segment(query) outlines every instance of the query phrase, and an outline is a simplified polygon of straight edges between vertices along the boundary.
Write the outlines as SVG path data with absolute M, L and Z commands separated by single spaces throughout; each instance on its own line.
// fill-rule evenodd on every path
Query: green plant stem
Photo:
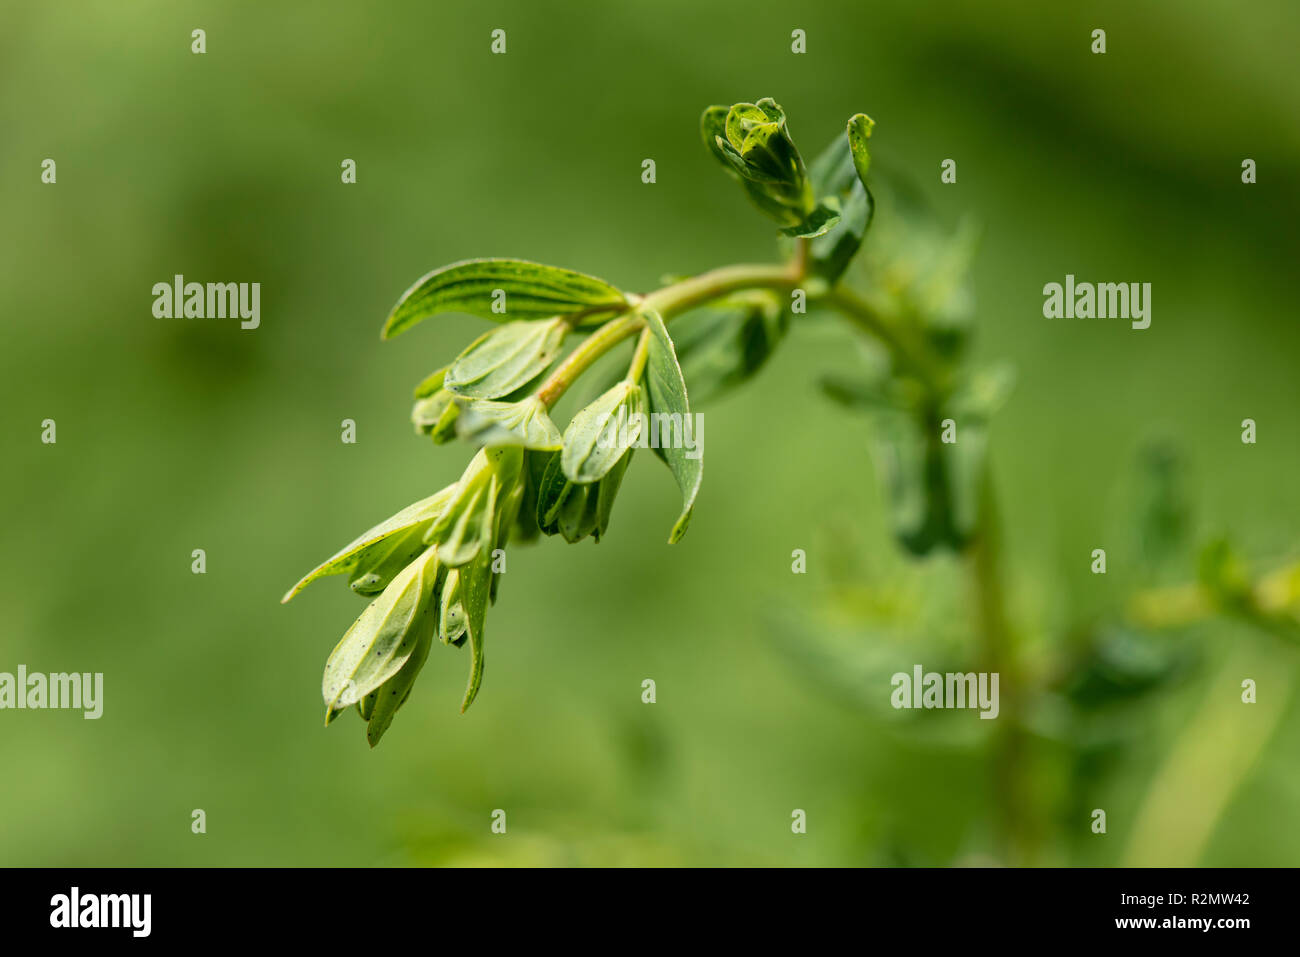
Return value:
M 909 341 L 901 330 L 896 329 L 886 320 L 865 300 L 845 287 L 834 287 L 822 300 L 832 306 L 856 326 L 887 346 L 900 366 L 908 370 L 936 397 L 941 397 L 945 390 L 944 377 L 924 351 Z
M 537 391 L 536 396 L 550 408 L 564 393 L 593 363 L 614 346 L 641 328 L 643 321 L 638 315 L 626 314 L 607 322 L 568 355 Z
M 666 322 L 676 315 L 731 293 L 748 289 L 791 289 L 804 279 L 803 265 L 796 261 L 789 264 L 741 264 L 721 267 L 661 288 L 633 302 L 634 310 L 654 310 Z M 644 325 L 644 319 L 634 311 L 609 320 L 572 352 L 546 380 L 536 394 L 548 407 L 553 405 L 565 392 L 596 360 Z
M 1026 738 L 1020 718 L 1023 705 L 1021 676 L 1014 638 L 1008 621 L 1002 576 L 1001 527 L 991 469 L 986 467 L 981 487 L 977 529 L 968 553 L 978 612 L 981 650 L 984 670 L 999 674 L 999 696 L 1000 708 L 994 742 L 992 786 L 996 813 L 998 843 L 1008 863 L 1017 865 L 1032 864 L 1037 842 L 1037 825 L 1027 803 L 1028 781 L 1025 770 Z
M 652 335 L 651 331 L 648 327 L 643 329 L 639 338 L 626 376 L 627 380 L 635 383 L 639 381 L 643 373 L 649 357 L 649 346 Z

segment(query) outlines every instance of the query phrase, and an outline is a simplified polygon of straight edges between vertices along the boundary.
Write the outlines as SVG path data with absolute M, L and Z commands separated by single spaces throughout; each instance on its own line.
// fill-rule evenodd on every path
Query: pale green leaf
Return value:
M 599 480 L 614 467 L 628 447 L 635 444 L 640 436 L 644 420 L 642 416 L 642 389 L 634 383 L 624 380 L 575 414 L 564 433 L 561 466 L 568 480 L 580 484 L 588 484 Z
M 499 402 L 487 400 L 458 400 L 462 410 L 456 426 L 458 435 L 466 441 L 487 447 L 518 446 L 531 450 L 550 451 L 559 449 L 562 444 L 561 434 L 549 416 L 546 404 L 536 395 L 519 402 Z
M 685 384 L 672 342 L 660 316 L 652 310 L 645 310 L 643 314 L 652 333 L 646 370 L 646 380 L 649 411 L 653 422 L 656 415 L 678 416 L 684 424 L 691 414 Z M 670 534 L 669 544 L 676 543 L 685 534 L 702 480 L 702 456 L 699 449 L 687 450 L 682 442 L 669 442 L 667 448 L 662 441 L 656 451 L 674 475 L 683 497 L 682 511 Z
M 336 574 L 351 573 L 357 568 L 373 562 L 377 555 L 386 554 L 385 542 L 392 536 L 420 527 L 426 529 L 435 521 L 458 487 L 452 484 L 427 498 L 412 504 L 364 533 L 329 559 L 303 577 L 283 598 L 281 602 L 287 602 L 314 580 Z
M 563 318 L 540 322 L 512 322 L 486 333 L 469 346 L 452 364 L 446 375 L 444 387 L 457 395 L 473 398 L 496 399 L 513 392 L 528 383 L 546 369 L 560 352 L 565 338 L 571 327 Z
M 438 561 L 435 550 L 430 549 L 425 556 L 414 561 L 398 575 L 384 592 L 370 604 L 344 636 L 327 661 L 322 682 L 322 692 L 327 708 L 327 716 L 360 701 L 399 671 L 416 647 L 422 631 L 433 626 L 429 597 L 437 577 Z

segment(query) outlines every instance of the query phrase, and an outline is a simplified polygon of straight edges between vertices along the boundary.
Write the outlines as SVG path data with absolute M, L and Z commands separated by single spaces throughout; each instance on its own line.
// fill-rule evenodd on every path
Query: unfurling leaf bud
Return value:
M 781 224 L 786 235 L 797 236 L 819 235 L 838 222 L 838 210 L 818 205 L 802 159 L 787 129 L 784 111 L 770 97 L 754 103 L 739 103 L 730 107 L 714 106 L 704 112 L 701 125 L 704 142 L 732 176 L 742 183 L 750 197 L 761 210 Z

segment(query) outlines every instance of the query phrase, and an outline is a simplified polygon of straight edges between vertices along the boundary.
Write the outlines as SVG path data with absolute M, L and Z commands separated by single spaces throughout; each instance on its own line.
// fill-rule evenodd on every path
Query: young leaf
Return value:
M 481 449 L 471 461 L 455 488 L 455 492 L 436 522 L 431 526 L 424 539 L 427 544 L 439 546 L 439 560 L 451 569 L 465 565 L 481 554 L 490 554 L 496 525 L 495 514 L 500 499 L 519 479 L 524 450 L 516 445 Z
M 443 444 L 456 435 L 456 423 L 460 414 L 460 408 L 455 402 L 455 396 L 445 389 L 440 389 L 431 395 L 417 400 L 412 409 L 411 418 L 417 433 L 429 435 L 436 444 Z
M 810 267 L 814 274 L 833 283 L 839 279 L 858 250 L 874 213 L 874 199 L 865 184 L 866 169 L 870 164 L 865 142 L 873 125 L 867 116 L 859 115 L 849 121 L 846 135 L 837 137 L 810 165 L 809 172 L 815 194 L 822 203 L 836 198 L 841 208 L 840 220 L 820 236 L 815 237 L 810 250 Z
M 443 367 L 433 372 L 418 384 L 414 390 L 414 398 L 419 399 L 430 397 L 442 389 L 445 377 L 449 367 Z
M 322 683 L 322 692 L 327 708 L 327 716 L 360 701 L 399 671 L 417 646 L 422 631 L 432 626 L 429 597 L 439 569 L 436 551 L 432 549 L 401 572 L 377 599 L 371 603 L 345 635 L 327 661 Z
M 614 467 L 628 447 L 636 443 L 642 431 L 642 389 L 634 383 L 623 380 L 573 416 L 564 434 L 561 466 L 566 477 L 574 483 L 588 484 L 599 480 Z
M 598 542 L 606 533 L 609 526 L 613 505 L 622 481 L 633 455 L 633 449 L 628 449 L 600 481 L 597 486 L 597 509 L 596 526 L 593 534 Z
M 652 334 L 649 347 L 646 377 L 649 410 L 652 417 L 658 414 L 680 417 L 683 422 L 690 416 L 686 387 L 671 339 L 660 316 L 652 310 L 645 310 L 643 314 Z M 656 453 L 665 461 L 677 482 L 683 497 L 682 511 L 670 534 L 669 545 L 678 542 L 687 530 L 702 479 L 702 456 L 691 457 L 681 443 L 668 443 L 670 447 L 656 447 Z
M 363 561 L 359 561 L 349 578 L 349 586 L 360 595 L 371 596 L 382 592 L 401 571 L 426 549 L 422 540 L 428 526 L 421 524 L 403 532 L 391 536 L 373 550 L 374 554 L 367 553 Z
M 464 636 L 466 625 L 466 619 L 464 607 L 461 601 L 460 576 L 460 569 L 450 569 L 440 597 L 438 636 L 444 644 L 460 644 Z
M 396 713 L 405 702 L 417 678 L 425 663 L 432 643 L 431 629 L 425 627 L 419 634 L 416 645 L 398 672 L 373 693 L 374 696 L 369 715 L 363 714 L 367 719 L 367 740 L 371 748 L 375 748 L 390 726 Z
M 505 396 L 526 384 L 546 369 L 559 353 L 570 326 L 566 320 L 558 318 L 543 322 L 511 322 L 487 333 L 470 345 L 453 363 L 446 374 L 444 388 L 465 398 L 496 399 Z
M 875 124 L 873 120 L 864 114 L 857 114 L 848 121 L 847 133 L 854 165 L 861 183 L 866 187 L 870 160 L 868 142 Z
M 797 235 L 815 232 L 822 227 L 829 228 L 830 213 L 818 213 L 810 182 L 798 151 L 788 133 L 784 111 L 770 98 L 763 98 L 755 104 L 739 103 L 727 108 L 715 106 L 707 109 L 701 118 L 701 132 L 706 145 L 730 175 L 741 183 L 752 200 L 761 210 Z M 814 215 L 820 221 L 815 225 L 808 222 Z
M 403 294 L 387 319 L 383 332 L 384 338 L 392 338 L 422 320 L 444 312 L 460 312 L 496 321 L 523 320 L 580 314 L 605 315 L 621 312 L 628 307 L 621 291 L 599 279 L 569 270 L 520 260 L 489 258 L 463 261 L 434 270 L 420 279 Z
M 519 402 L 474 401 L 458 400 L 463 410 L 455 428 L 459 436 L 469 442 L 488 447 L 517 446 L 532 450 L 551 451 L 559 449 L 562 444 L 561 434 L 549 416 L 545 403 L 536 395 Z
M 281 602 L 287 602 L 311 583 L 322 577 L 352 572 L 360 566 L 373 563 L 378 555 L 387 555 L 385 543 L 390 537 L 418 528 L 427 529 L 440 514 L 455 492 L 457 485 L 451 485 L 427 498 L 412 504 L 364 533 L 329 559 L 307 574 L 286 593 Z
M 481 684 L 484 666 L 484 628 L 492 574 L 490 554 L 485 551 L 462 573 L 461 592 L 465 615 L 465 629 L 471 650 L 471 669 L 461 709 L 462 715 L 475 700 Z
M 820 203 L 800 224 L 779 229 L 779 234 L 792 238 L 813 238 L 822 236 L 838 224 L 842 218 L 838 206 L 838 200 L 832 197 Z

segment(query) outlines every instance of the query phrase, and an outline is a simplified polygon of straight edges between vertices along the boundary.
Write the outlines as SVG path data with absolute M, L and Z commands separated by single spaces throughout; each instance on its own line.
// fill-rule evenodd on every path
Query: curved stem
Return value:
M 625 379 L 634 383 L 640 379 L 648 361 L 649 345 L 652 333 L 648 327 L 642 330 Z
M 857 326 L 886 345 L 894 356 L 899 365 L 911 371 L 933 395 L 940 396 L 944 393 L 943 377 L 923 350 L 907 340 L 902 332 L 890 324 L 866 300 L 844 287 L 834 287 L 825 295 L 824 300 Z
M 664 287 L 633 301 L 633 308 L 654 309 L 666 321 L 676 315 L 733 292 L 756 288 L 791 289 L 804 279 L 804 265 L 797 261 L 789 264 L 743 264 L 721 267 Z M 643 326 L 643 319 L 634 311 L 609 320 L 571 353 L 542 385 L 536 394 L 547 406 L 552 406 L 582 373 L 609 350 Z
M 608 350 L 638 330 L 644 321 L 635 314 L 621 316 L 606 323 L 569 354 L 556 370 L 549 376 L 536 394 L 548 407 L 554 405 L 572 383 Z

